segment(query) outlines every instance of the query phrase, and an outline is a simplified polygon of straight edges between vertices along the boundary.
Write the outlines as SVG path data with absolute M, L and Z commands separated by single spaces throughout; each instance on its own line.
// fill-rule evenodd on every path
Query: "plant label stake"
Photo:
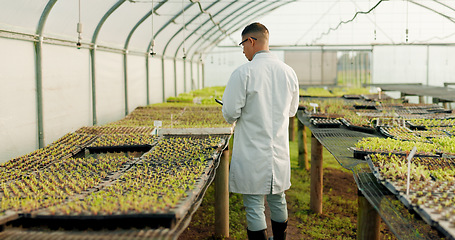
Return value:
M 379 99 L 380 101 L 381 99 L 381 94 L 382 90 L 379 86 L 377 89 L 379 96 L 378 95 Z
M 162 121 L 156 121 L 155 119 L 154 124 L 155 128 L 156 126 L 156 134 L 158 137 L 159 132 L 158 134 L 159 129 L 162 125 Z
M 414 146 L 407 158 L 408 162 L 407 176 L 407 180 L 406 195 L 409 195 L 410 181 L 410 172 L 411 164 L 411 160 L 415 154 L 417 150 L 418 149 Z
M 313 113 L 316 113 L 316 109 L 318 106 L 318 104 L 316 103 L 310 103 L 310 106 L 314 107 L 313 108 Z

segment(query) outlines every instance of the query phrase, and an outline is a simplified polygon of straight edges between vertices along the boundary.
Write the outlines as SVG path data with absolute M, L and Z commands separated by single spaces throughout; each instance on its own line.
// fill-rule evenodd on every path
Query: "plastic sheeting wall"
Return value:
M 177 60 L 176 63 L 176 81 L 177 85 L 176 86 L 177 94 L 183 93 L 184 91 L 185 86 L 184 85 L 184 62 L 180 60 Z
M 0 52 L 5 56 L 9 56 L 8 61 L 0 63 L 1 82 L 0 93 L 1 98 L 0 113 L 0 163 L 18 154 L 30 152 L 34 150 L 38 147 L 37 136 L 36 87 L 34 71 L 33 72 L 35 62 L 32 54 L 34 50 L 33 44 L 29 42 L 4 39 L 0 38 Z
M 425 85 L 440 86 L 444 86 L 444 82 L 455 82 L 455 68 L 453 67 L 455 63 L 455 46 L 424 46 L 375 46 L 373 50 L 373 71 L 372 78 L 374 83 L 420 83 Z
M 335 85 L 337 82 L 337 53 L 334 51 L 285 51 L 284 60 L 287 64 L 293 68 L 296 73 L 299 80 L 299 85 Z
M 374 47 L 373 52 L 373 78 L 372 76 L 373 83 L 421 83 L 426 84 L 427 61 L 426 56 L 426 47 L 412 46 L 403 47 L 385 46 L 378 47 Z
M 150 81 L 149 85 L 150 93 L 150 101 L 151 103 L 155 103 L 162 102 L 163 97 L 162 86 L 163 88 L 162 79 L 162 63 L 160 58 L 149 58 L 149 77 Z
M 174 69 L 174 61 L 169 59 L 165 59 L 164 62 L 164 69 L 165 79 L 170 79 L 167 81 L 165 81 L 165 98 L 167 98 L 171 96 L 174 96 L 175 92 L 174 87 L 174 76 L 175 78 Z
M 42 61 L 43 69 L 43 113 L 45 120 L 43 123 L 45 140 L 45 144 L 48 144 L 67 133 L 75 130 L 83 126 L 91 125 L 92 120 L 91 113 L 91 88 L 89 78 L 89 55 L 88 51 L 79 51 L 74 48 L 70 48 L 52 45 L 44 45 Z
M 124 116 L 125 103 L 124 92 L 123 63 L 123 57 L 118 54 L 107 52 L 97 52 L 96 57 L 96 63 L 97 67 L 96 76 L 97 81 L 96 84 L 96 90 L 97 116 L 98 124 L 102 125 L 119 119 Z
M 137 106 L 143 106 L 147 104 L 147 86 L 146 79 L 147 81 L 146 75 L 145 60 L 143 56 L 129 55 L 131 56 L 127 56 L 128 80 L 128 111 L 130 112 L 134 110 Z

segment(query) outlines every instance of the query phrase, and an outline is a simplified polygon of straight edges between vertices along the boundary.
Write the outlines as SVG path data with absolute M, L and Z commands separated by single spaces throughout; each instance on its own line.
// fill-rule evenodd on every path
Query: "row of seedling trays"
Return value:
M 354 152 L 354 157 L 360 159 L 364 159 L 366 155 L 378 153 L 385 155 L 393 154 L 400 155 L 407 155 L 411 149 L 415 146 L 417 150 L 416 156 L 422 156 L 439 157 L 443 156 L 448 157 L 455 157 L 455 137 L 451 137 L 433 138 L 431 142 L 406 141 L 389 138 L 370 137 L 368 138 L 364 138 L 357 142 L 355 146 L 350 149 Z
M 429 224 L 435 227 L 443 233 L 450 239 L 455 239 L 455 158 L 429 157 L 416 157 L 411 159 L 409 174 L 410 178 L 409 191 L 407 187 L 408 163 L 406 156 L 373 154 L 365 157 L 373 173 L 378 179 L 385 186 L 400 199 L 406 207 L 412 209 L 416 212 Z
M 45 219 L 51 226 L 75 221 L 104 219 L 108 220 L 107 225 L 113 225 L 112 219 L 117 219 L 116 224 L 135 226 L 146 218 L 158 225 L 170 227 L 178 216 L 186 212 L 182 205 L 189 206 L 195 191 L 200 192 L 207 179 L 208 173 L 213 170 L 214 159 L 219 155 L 219 151 L 215 150 L 220 142 L 227 142 L 220 137 L 158 139 L 148 134 L 131 133 L 120 135 L 107 134 L 89 137 L 79 156 L 90 155 L 84 158 L 53 158 L 47 165 L 28 171 L 18 172 L 15 177 L 0 182 L 0 225 L 22 216 L 22 220 L 42 223 Z M 137 143 L 156 146 L 140 158 L 122 155 L 98 154 L 90 153 L 90 149 L 103 153 L 102 146 L 109 146 L 107 152 L 114 150 L 116 145 L 124 145 L 120 151 L 127 150 L 127 146 L 138 147 Z M 1 170 L 4 175 L 16 171 L 17 164 L 7 163 L 1 166 Z M 66 145 L 70 145 L 73 136 L 68 135 L 63 138 Z M 82 222 L 72 223 L 67 226 L 83 226 Z M 84 226 L 88 227 L 94 222 L 82 221 L 88 223 Z M 28 164 L 34 164 L 30 157 Z M 51 146 L 64 145 L 56 143 Z M 82 133 L 78 133 L 77 139 Z M 139 138 L 140 142 L 134 142 Z

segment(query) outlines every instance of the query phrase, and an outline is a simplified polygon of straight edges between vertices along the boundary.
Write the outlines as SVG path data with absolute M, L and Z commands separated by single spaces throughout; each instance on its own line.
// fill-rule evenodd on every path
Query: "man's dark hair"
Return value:
M 246 36 L 247 34 L 254 33 L 267 34 L 268 36 L 268 30 L 263 24 L 256 22 L 255 23 L 251 23 L 251 24 L 245 27 L 241 34 L 243 35 L 241 36 Z

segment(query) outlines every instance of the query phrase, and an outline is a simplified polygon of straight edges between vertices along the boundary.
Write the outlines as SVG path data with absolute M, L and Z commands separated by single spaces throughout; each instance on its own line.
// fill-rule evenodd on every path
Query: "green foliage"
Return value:
M 166 102 L 179 103 L 189 103 L 194 104 L 213 105 L 217 105 L 217 104 L 214 99 L 216 98 L 221 99 L 223 95 L 225 88 L 225 86 L 217 86 L 215 87 L 209 87 L 192 91 L 187 93 L 182 93 L 175 97 L 171 97 L 167 98 Z
M 324 88 L 311 87 L 304 89 L 300 89 L 300 95 L 310 96 L 315 97 L 340 97 L 344 95 L 355 95 L 370 94 L 370 89 L 368 88 L 363 88 L 359 87 L 355 88 L 349 87 L 338 87 Z

